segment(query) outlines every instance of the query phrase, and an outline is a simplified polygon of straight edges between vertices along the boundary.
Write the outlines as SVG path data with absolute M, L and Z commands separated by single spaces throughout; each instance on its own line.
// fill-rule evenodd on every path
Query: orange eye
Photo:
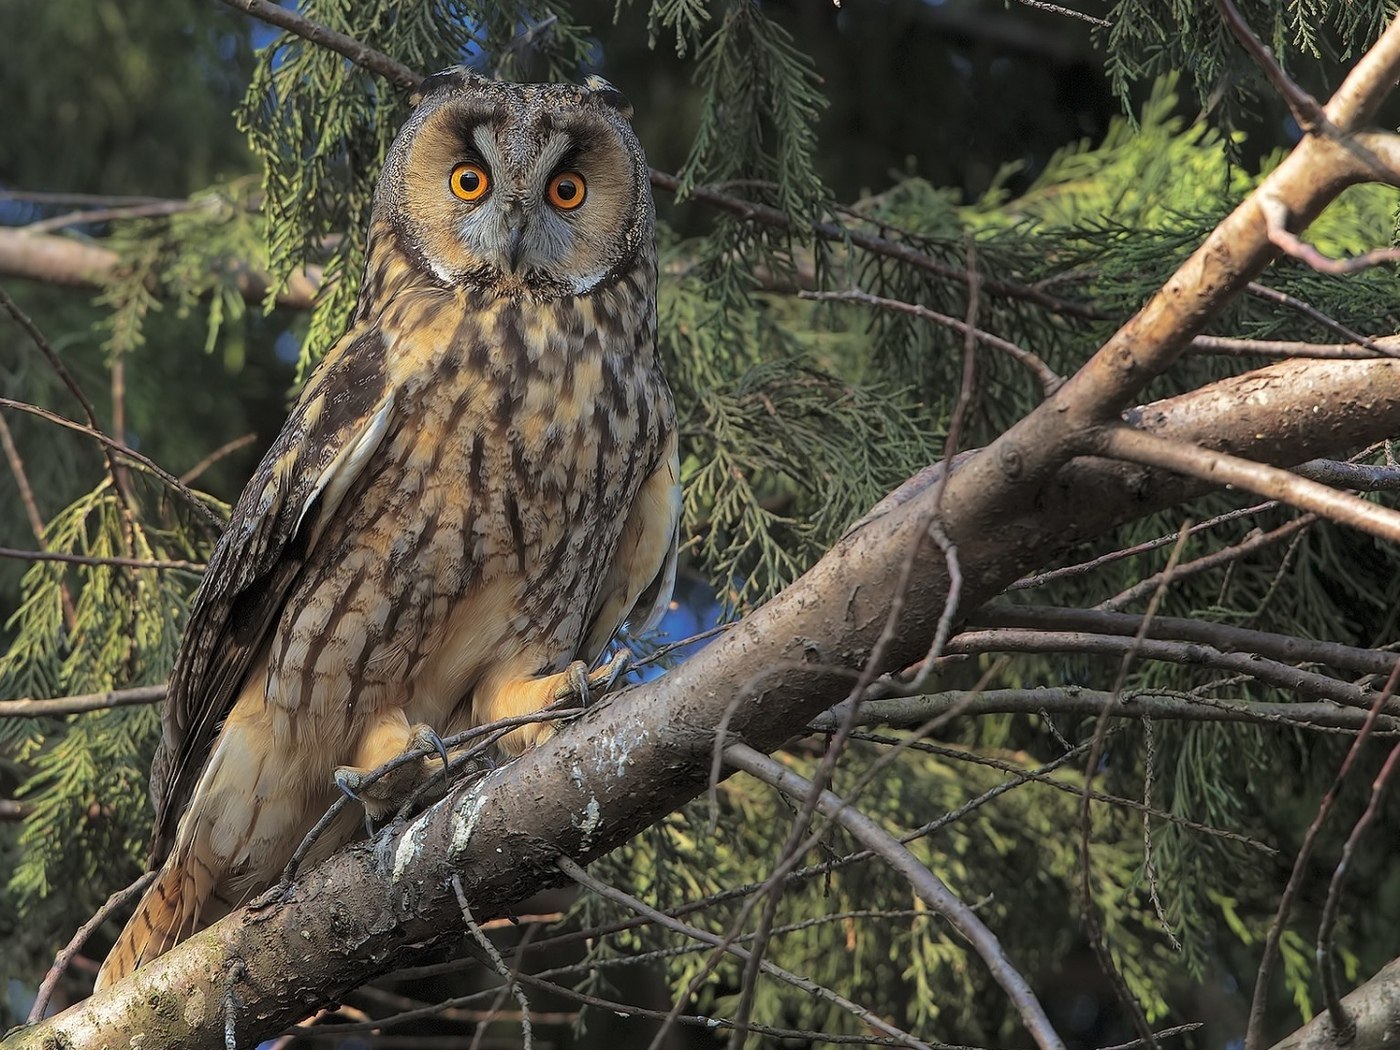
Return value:
M 490 186 L 490 178 L 484 167 L 475 163 L 459 163 L 452 170 L 449 180 L 450 189 L 455 196 L 467 202 L 475 202 L 485 196 Z
M 571 210 L 583 203 L 586 193 L 586 185 L 581 173 L 569 171 L 557 174 L 550 181 L 547 193 L 549 201 L 555 206 L 564 210 Z

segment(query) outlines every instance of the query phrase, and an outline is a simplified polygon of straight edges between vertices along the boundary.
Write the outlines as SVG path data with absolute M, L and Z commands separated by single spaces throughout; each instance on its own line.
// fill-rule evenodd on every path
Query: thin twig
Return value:
M 1320 103 L 1287 76 L 1269 48 L 1255 34 L 1230 0 L 1216 0 L 1216 5 L 1230 30 L 1263 71 L 1290 109 L 1301 129 L 1309 135 L 1325 134 L 1335 138 L 1337 130 L 1328 119 Z
M 519 986 L 512 977 L 504 981 L 487 1011 L 477 1021 L 471 1042 L 467 1050 L 480 1050 L 491 1022 L 501 1020 L 517 1020 L 523 1025 L 528 1015 L 522 1008 L 517 1018 L 511 1018 L 502 1011 L 507 997 L 515 993 Z M 540 923 L 531 923 L 526 928 L 512 954 L 515 965 L 512 969 L 518 969 L 522 963 L 525 950 L 541 928 Z M 536 1023 L 565 1023 L 572 1024 L 577 1021 L 577 1013 L 563 1015 L 535 1012 L 532 1019 Z M 487 929 L 500 924 L 500 919 L 477 925 L 483 934 Z M 448 1014 L 444 1011 L 436 1015 L 447 1019 Z M 373 989 L 366 988 L 361 991 L 369 992 Z
M 35 538 L 41 545 L 44 541 L 45 527 L 29 482 L 23 461 L 14 442 L 10 429 L 4 418 L 0 416 L 0 445 L 3 449 L 12 474 L 16 481 L 20 496 L 31 530 Z
M 1395 654 L 1386 651 L 1269 632 L 1193 618 L 1156 616 L 1149 621 L 1143 616 L 1118 612 L 1045 606 L 1017 606 L 997 603 L 985 606 L 968 616 L 968 627 L 1015 628 L 1086 631 L 1114 635 L 1134 635 L 1145 626 L 1148 638 L 1201 642 L 1222 651 L 1245 652 L 1289 663 L 1317 663 L 1365 675 L 1387 675 L 1394 666 Z M 1179 573 L 1172 573 L 1171 580 L 1179 579 Z
M 1259 206 L 1265 217 L 1269 240 L 1286 254 L 1320 273 L 1339 276 L 1347 275 L 1380 265 L 1400 261 L 1400 248 L 1380 248 L 1371 250 L 1357 256 L 1338 258 L 1327 256 L 1318 249 L 1287 229 L 1288 212 L 1286 206 L 1278 199 L 1268 196 L 1260 196 Z M 1392 352 L 1389 356 L 1400 357 L 1400 352 Z M 1229 0 L 1217 0 L 1223 4 Z
M 416 90 L 425 78 L 402 63 L 344 34 L 306 19 L 294 10 L 265 0 L 223 0 L 226 4 L 305 39 L 309 42 L 343 55 L 352 62 L 409 90 Z
M 76 954 L 82 949 L 90 935 L 117 909 L 144 890 L 155 878 L 157 872 L 147 872 L 127 887 L 110 895 L 106 901 L 77 931 L 66 947 L 59 952 L 40 985 L 26 1022 L 33 1025 L 43 1018 L 54 990 Z
M 1097 715 L 1106 708 L 1114 718 L 1273 724 L 1294 728 L 1359 731 L 1367 716 L 1366 711 L 1329 702 L 1280 703 L 1261 701 L 1232 701 L 1200 698 L 1188 693 L 1154 689 L 1125 692 L 1117 703 L 1112 693 L 1077 686 L 987 690 L 977 693 L 959 690 L 912 696 L 862 702 L 857 725 L 912 729 L 931 718 L 955 710 L 966 718 L 997 714 L 1054 714 Z M 833 731 L 842 712 L 834 707 L 813 720 L 807 728 L 818 733 Z M 1400 719 L 1384 714 L 1377 729 L 1392 734 L 1400 732 Z
M 1332 784 L 1324 796 L 1302 842 L 1280 900 L 1274 919 L 1269 928 L 1259 963 L 1245 1038 L 1245 1050 L 1261 1050 L 1265 1046 L 1264 1025 L 1269 986 L 1280 943 L 1294 900 L 1302 885 L 1304 873 L 1308 869 L 1317 837 L 1330 814 L 1344 782 L 1368 738 L 1370 729 L 1400 681 L 1400 658 L 1372 705 L 1368 722 L 1354 739 Z
M 1331 520 L 1357 528 L 1392 542 L 1400 543 L 1400 513 L 1355 496 L 1303 478 L 1289 471 L 1252 460 L 1166 438 L 1124 425 L 1113 425 L 1102 429 L 1098 451 L 1105 456 L 1162 468 L 1219 485 L 1231 485 L 1317 513 Z
M 43 546 L 45 542 L 45 527 L 29 482 L 24 462 L 13 439 L 13 435 L 4 417 L 0 415 L 0 445 L 3 449 L 12 474 L 15 479 L 26 515 L 36 542 Z M 76 630 L 77 616 L 69 585 L 65 581 L 60 584 L 60 598 L 63 608 L 64 621 L 70 633 Z
M 1373 782 L 1370 798 L 1366 808 L 1349 835 L 1331 880 L 1319 927 L 1316 956 L 1319 964 L 1319 974 L 1325 1001 L 1332 1020 L 1333 1031 L 1338 1042 L 1344 1044 L 1351 1040 L 1355 1032 L 1355 1022 L 1343 1006 L 1335 970 L 1333 939 L 1343 886 L 1352 866 L 1354 854 L 1366 830 L 1374 820 L 1387 785 L 1395 771 L 1400 754 L 1400 744 L 1395 744 Z
M 1014 652 L 1091 653 L 1120 658 L 1130 650 L 1143 659 L 1203 667 L 1210 667 L 1241 674 L 1313 699 L 1323 699 L 1348 706 L 1365 709 L 1375 697 L 1368 689 L 1322 674 L 1261 657 L 1249 652 L 1222 651 L 1204 643 L 1145 638 L 1140 641 L 1120 636 L 1080 631 L 1045 631 L 1017 628 L 998 628 L 980 631 L 965 631 L 951 640 L 948 647 L 949 654 L 966 655 L 993 652 Z
M 1394 355 L 1400 348 L 1400 337 L 1390 336 L 1374 338 L 1369 341 L 1371 345 L 1384 348 L 1384 352 L 1378 353 L 1357 343 L 1322 344 L 1287 340 L 1262 340 L 1205 335 L 1198 335 L 1193 338 L 1187 349 L 1187 353 L 1238 356 L 1260 356 L 1272 358 L 1306 358 L 1352 360 L 1366 360 Z
M 207 455 L 178 478 L 182 483 L 189 484 L 220 460 L 232 453 L 256 441 L 257 437 L 256 433 L 250 432 L 225 443 Z
M 1098 769 L 1108 728 L 1110 707 L 1105 707 L 1096 720 L 1084 776 L 1084 791 L 1079 811 L 1080 893 L 1080 909 L 1087 935 L 1101 969 L 1112 984 L 1117 999 L 1132 1020 L 1140 1038 L 1150 1047 L 1156 1050 L 1156 1042 L 1141 1006 L 1128 987 L 1106 944 L 1093 895 L 1092 868 L 1092 810 L 1088 793 Z M 1153 596 L 1130 646 L 1123 651 L 1111 693 L 1120 702 L 1131 666 L 1146 643 L 1151 624 L 1170 581 L 1170 571 L 1179 560 L 1189 538 L 1191 521 L 1186 521 L 1179 530 L 1177 543 L 1169 556 L 1165 576 Z
M 1143 798 L 1141 811 L 1143 836 L 1143 866 L 1149 890 L 1149 896 L 1159 924 L 1166 935 L 1173 950 L 1181 952 L 1182 946 L 1165 914 L 1165 910 L 1160 897 L 1157 871 L 1152 852 L 1151 818 L 1153 814 L 1152 789 L 1156 771 L 1156 750 L 1152 719 L 1148 718 L 1142 721 L 1145 750 L 1144 759 Z
M 21 310 L 4 289 L 0 287 L 0 305 L 23 330 L 82 408 L 91 432 L 101 432 L 95 408 L 61 358 L 31 318 Z M 114 488 L 118 495 L 123 512 L 131 526 L 132 502 L 120 468 L 113 454 L 112 445 L 103 443 L 102 450 Z
M 33 222 L 19 228 L 20 233 L 31 235 L 46 233 L 76 225 L 94 224 L 126 219 L 157 217 L 179 214 L 209 206 L 207 201 L 171 200 L 119 206 L 113 206 L 75 211 Z
M 1150 552 L 1175 543 L 1178 537 L 1177 532 L 1107 553 L 1086 561 L 1024 577 L 1011 585 L 1007 590 L 1020 590 L 1034 588 L 1058 580 L 1086 575 L 1104 566 L 1129 557 Z M 1227 512 L 1192 526 L 1191 533 L 1193 535 L 1239 518 L 1253 516 L 1278 506 L 1277 501 L 1268 501 L 1256 505 Z
M 814 301 L 859 303 L 890 311 L 905 313 L 951 329 L 1006 354 L 1031 373 L 1041 385 L 1043 393 L 1048 396 L 1064 382 L 1064 378 L 1056 373 L 1035 354 L 1009 341 L 954 317 L 934 311 L 921 305 L 879 296 L 860 290 L 853 289 L 845 291 L 798 291 L 798 298 Z
M 747 961 L 752 959 L 752 953 L 736 944 L 725 944 L 720 936 L 674 918 L 646 904 L 637 898 L 590 876 L 585 870 L 570 858 L 559 857 L 557 863 L 563 873 L 592 892 L 621 905 L 647 918 L 657 925 L 699 942 L 719 947 L 738 958 Z M 904 1046 L 932 1050 L 929 1045 L 886 1021 L 868 1009 L 811 980 L 792 973 L 764 959 L 760 964 L 763 971 L 813 996 L 830 1002 L 858 1018 L 867 1025 L 889 1035 Z
M 1044 0 L 1016 0 L 1020 5 L 1044 12 L 1061 15 L 1085 22 L 1099 27 L 1108 28 L 1112 26 L 1111 21 Z
M 465 925 L 473 938 L 479 944 L 498 972 L 505 980 L 521 1008 L 521 1026 L 522 1050 L 533 1050 L 533 1035 L 529 1002 L 514 973 L 504 960 L 490 939 L 473 918 L 459 875 L 453 873 L 451 881 Z
M 44 205 L 90 207 L 122 207 L 172 203 L 174 199 L 136 195 L 101 195 L 18 190 L 9 188 L 0 188 L 0 199 Z
M 1347 341 L 1371 351 L 1378 357 L 1394 357 L 1394 349 L 1353 330 L 1311 304 L 1294 296 L 1276 290 L 1257 282 L 1249 282 L 1246 287 L 1250 294 L 1302 314 Z
M 82 555 L 51 551 L 37 551 L 0 547 L 0 557 L 33 562 L 52 561 L 91 566 L 106 566 L 132 568 L 182 571 L 200 574 L 208 567 L 203 563 L 180 560 L 146 559 Z
M 1173 567 L 1170 574 L 1172 580 L 1177 581 L 1235 563 L 1250 555 L 1300 535 L 1319 520 L 1317 514 L 1305 513 L 1267 532 L 1254 531 L 1243 540 L 1214 552 Z M 1100 611 L 1115 612 L 1150 595 L 1156 587 L 1166 579 L 1168 574 L 1165 569 L 1140 580 L 1116 595 L 1099 603 L 1095 608 Z
M 1081 798 L 1087 788 L 1034 769 L 1028 769 L 1020 764 L 969 750 L 935 744 L 925 740 L 911 740 L 874 733 L 852 733 L 852 739 L 874 743 L 887 747 L 905 747 L 918 752 L 972 765 L 982 766 L 1006 773 L 1022 783 L 1034 783 Z M 1271 857 L 1277 855 L 1279 851 L 1258 840 L 1239 833 L 1194 821 L 1147 805 L 1135 799 L 1087 789 L 1092 801 L 1145 814 L 1187 830 L 1211 837 L 1234 842 Z M 903 844 L 931 833 L 922 827 L 899 838 Z M 1067 746 L 1065 751 L 1083 754 L 1091 744 L 1091 739 L 1077 746 Z M 960 818 L 973 810 L 960 810 Z M 940 819 L 939 828 L 947 825 Z
M 1062 1050 L 1063 1044 L 1026 981 L 1005 954 L 995 936 L 968 906 L 955 896 L 942 881 L 882 827 L 832 793 L 824 790 L 818 794 L 820 812 L 843 826 L 866 847 L 907 878 L 916 894 L 973 945 L 1015 1006 L 1025 1026 L 1042 1050 Z M 726 761 L 797 800 L 805 800 L 812 795 L 812 783 L 755 749 L 742 744 L 730 744 L 725 751 Z
M 227 524 L 208 507 L 206 501 L 178 479 L 166 471 L 147 457 L 100 430 L 28 403 L 0 396 L 0 408 L 6 408 L 37 416 L 59 426 L 87 435 L 111 450 L 143 467 L 182 496 L 190 506 L 196 509 L 205 520 L 221 531 Z

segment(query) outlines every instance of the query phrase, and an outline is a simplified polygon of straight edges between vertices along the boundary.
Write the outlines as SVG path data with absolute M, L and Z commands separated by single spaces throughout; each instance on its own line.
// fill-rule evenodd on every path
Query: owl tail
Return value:
M 95 991 L 101 991 L 167 951 L 199 928 L 200 915 L 213 890 L 213 875 L 198 856 L 173 854 L 144 893 L 136 910 L 120 934 L 96 976 Z

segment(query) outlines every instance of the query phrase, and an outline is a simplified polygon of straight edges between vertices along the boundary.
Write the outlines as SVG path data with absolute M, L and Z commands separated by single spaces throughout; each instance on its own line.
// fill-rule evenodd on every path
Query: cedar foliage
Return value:
M 1209 0 L 1113 3 L 1091 42 L 1123 110 L 1101 136 L 1007 168 L 969 194 L 921 179 L 917 163 L 865 192 L 836 193 L 824 177 L 823 115 L 836 92 L 818 61 L 843 23 L 748 0 L 639 0 L 619 5 L 461 0 L 307 0 L 297 10 L 427 73 L 457 61 L 512 79 L 577 79 L 595 68 L 634 96 L 645 142 L 649 103 L 624 76 L 653 63 L 685 130 L 679 203 L 661 199 L 661 343 L 681 414 L 688 571 L 712 581 L 727 609 L 740 613 L 789 583 L 885 492 L 941 454 L 963 366 L 961 336 L 903 314 L 799 300 L 796 287 L 855 288 L 963 317 L 967 286 L 809 231 L 814 220 L 874 233 L 955 267 L 1046 289 L 1088 311 L 1074 314 L 982 291 L 976 321 L 1069 375 L 1279 157 L 1279 105 L 1218 24 Z M 83 384 L 100 389 L 116 361 L 149 381 L 127 431 L 174 471 L 218 446 L 167 400 L 176 391 L 192 413 L 223 400 L 222 382 L 262 404 L 267 443 L 281 395 L 341 333 L 355 296 L 374 175 L 407 107 L 400 91 L 325 49 L 261 29 L 250 61 L 248 25 L 202 10 L 189 13 L 203 57 L 177 73 L 196 92 L 230 46 L 240 75 L 237 121 L 249 147 L 196 174 L 186 212 L 79 229 L 122 254 L 123 271 L 74 322 L 45 290 L 25 298 L 55 340 L 74 348 Z M 1245 841 L 1259 839 L 1290 857 L 1339 754 L 1337 741 L 1291 729 L 1166 723 L 1115 728 L 1098 789 L 1140 800 L 1149 784 L 1157 816 L 1107 804 L 1094 807 L 1095 899 L 1113 958 L 1151 1021 L 1190 1016 L 1193 984 L 1247 983 L 1288 866 Z M 1005 791 L 1007 769 L 1036 768 L 1090 735 L 1086 719 L 965 718 L 934 749 L 913 749 L 859 800 L 892 827 L 913 827 L 991 791 L 996 799 L 915 842 L 922 858 L 965 897 L 987 900 L 983 915 L 1032 979 L 1051 986 L 1083 945 L 1078 928 L 1077 795 L 1039 783 Z M 143 776 L 159 726 L 154 708 L 129 707 L 63 719 L 0 719 L 0 785 L 32 807 L 23 825 L 0 825 L 0 935 L 20 950 L 0 952 L 0 976 L 32 983 L 49 953 L 104 895 L 137 874 L 149 820 Z M 1015 1037 L 998 992 L 954 937 L 914 906 L 898 877 L 870 863 L 810 877 L 786 896 L 772 958 L 925 1034 L 988 1045 Z M 46 562 L 6 578 L 0 697 L 66 695 L 162 681 L 174 655 L 194 573 Z M 1173 587 L 1161 612 L 1370 646 L 1395 640 L 1396 552 L 1319 525 L 1294 541 Z M 39 421 L 12 420 L 45 504 L 45 549 L 90 555 L 203 561 L 216 531 L 157 480 L 131 470 L 118 490 L 80 442 L 52 442 Z M 771 793 L 737 777 L 719 791 L 716 832 L 705 803 L 689 806 L 606 861 L 606 878 L 647 899 L 674 903 L 761 882 L 786 811 Z M 1389 4 L 1274 0 L 1243 9 L 1291 70 L 1327 83 L 1383 26 Z M 1384 268 L 1337 280 L 1282 261 L 1265 281 L 1368 334 L 1396 331 L 1397 279 Z M 1041 398 L 1040 384 L 1015 362 L 982 349 L 967 447 L 991 438 Z M 1309 235 L 1331 255 L 1361 252 L 1389 236 L 1396 193 L 1368 186 L 1347 193 Z M 651 931 L 598 941 L 586 982 L 606 989 L 613 966 L 649 950 L 674 989 L 685 987 L 703 955 Z M 1092 606 L 1163 566 L 1167 547 L 1013 599 Z M 1075 683 L 1107 689 L 1117 664 L 1080 657 L 1021 657 L 1002 663 L 991 686 Z M 1347 961 L 1373 967 L 1389 955 L 1395 881 L 1369 869 L 1379 904 L 1345 922 Z M 1256 338 L 1331 340 L 1312 320 L 1256 299 L 1241 299 L 1216 330 Z M 1289 699 L 1186 666 L 1140 665 L 1128 685 L 1222 698 Z M 72 411 L 21 335 L 0 327 L 6 393 Z M 753 1016 L 849 1033 L 853 1020 L 764 981 Z M 782 230 L 683 203 L 689 189 L 714 184 L 790 216 Z M 1284 941 L 1284 977 L 1298 1017 L 1315 1000 L 1307 910 Z M 281 284 L 306 265 L 322 266 L 329 290 L 306 319 L 271 312 Z M 1158 382 L 1157 397 L 1257 363 L 1197 355 Z M 1189 548 L 1196 557 L 1295 515 L 1275 508 L 1206 531 Z M 1143 521 L 1065 559 L 1074 561 L 1179 529 L 1183 511 Z M 272 274 L 267 312 L 248 308 L 237 289 L 239 266 Z M 731 1010 L 737 973 L 721 967 L 705 986 L 703 1010 Z M 1196 521 L 1254 501 L 1222 492 L 1191 507 Z M 855 746 L 836 784 L 854 780 L 881 747 L 872 740 Z M 169 26 L 178 16 L 153 3 L 131 7 L 133 24 Z M 617 916 L 614 906 L 585 895 L 573 917 L 590 923 Z M 140 173 L 76 183 L 107 192 L 142 190 Z M 4 511 L 5 546 L 33 546 L 18 511 Z M 736 904 L 730 897 L 704 913 L 705 925 L 722 931 Z M 1082 759 L 1052 773 L 1060 788 L 1082 788 Z M 240 482 L 235 471 L 207 499 L 221 513 Z M 6 173 L 16 184 L 48 189 L 38 168 Z M 852 852 L 837 834 L 812 864 Z M 862 18 L 918 16 L 895 2 Z M 34 206 L 0 213 L 16 225 L 41 214 Z M 133 30 L 131 53 L 160 46 Z M 228 437 L 247 428 L 224 410 Z

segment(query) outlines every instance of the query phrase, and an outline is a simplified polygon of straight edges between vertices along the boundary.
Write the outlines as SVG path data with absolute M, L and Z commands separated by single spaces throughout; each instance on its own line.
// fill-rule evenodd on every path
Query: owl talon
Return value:
M 590 684 L 587 664 L 576 660 L 571 663 L 564 673 L 565 677 L 563 682 L 556 690 L 552 699 L 555 703 L 568 699 L 577 699 L 581 706 L 587 706 L 590 698 Z
M 363 805 L 364 801 L 359 792 L 364 788 L 364 776 L 358 771 L 349 767 L 338 767 L 334 773 L 334 780 L 337 787 L 350 801 Z
M 432 727 L 425 724 L 419 724 L 415 729 L 411 741 L 411 746 L 415 749 L 424 751 L 433 750 L 440 757 L 442 764 L 442 773 L 444 781 L 450 780 L 450 760 L 448 750 L 444 742 L 440 736 Z
M 630 669 L 632 662 L 632 654 L 630 650 L 624 648 L 619 650 L 609 662 L 601 666 L 594 675 L 602 677 L 602 692 L 606 694 L 611 691 L 616 684 Z

